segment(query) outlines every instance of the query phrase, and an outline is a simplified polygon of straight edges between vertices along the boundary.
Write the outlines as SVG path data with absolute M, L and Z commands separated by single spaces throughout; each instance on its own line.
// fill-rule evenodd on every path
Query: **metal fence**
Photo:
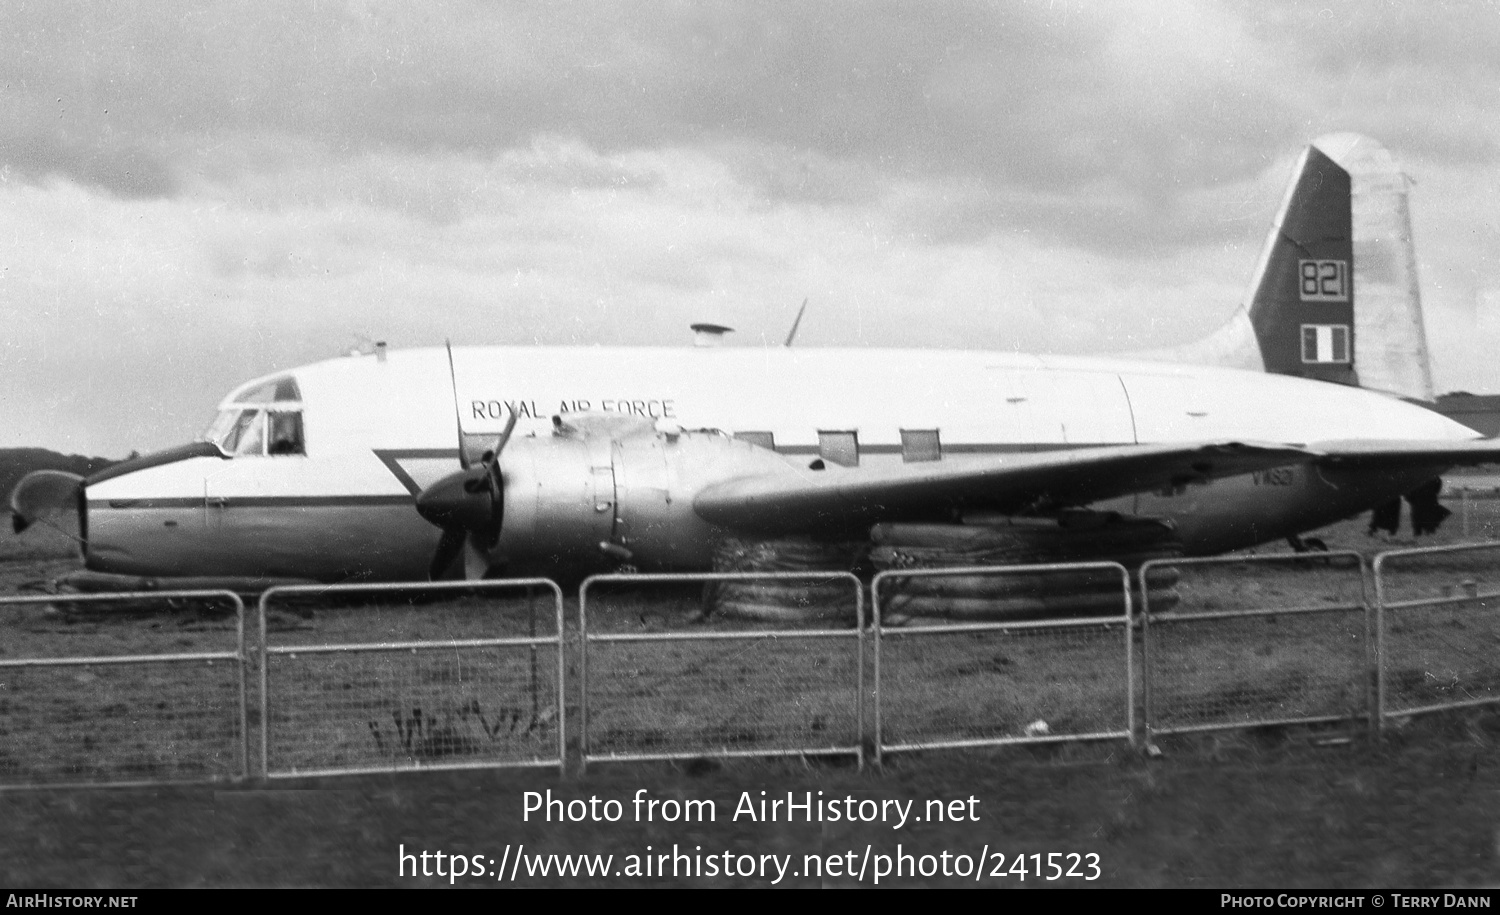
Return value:
M 561 589 L 547 578 L 462 582 L 279 587 L 264 592 L 259 603 L 259 629 L 263 655 L 260 672 L 261 770 L 266 778 L 426 769 L 462 769 L 525 766 L 565 766 L 564 615 Z
M 580 662 L 580 762 L 716 757 L 851 754 L 864 764 L 864 598 L 860 580 L 850 573 L 743 572 L 733 573 L 598 575 L 584 581 L 579 590 Z M 787 586 L 801 582 L 825 599 L 836 585 L 847 586 L 851 600 L 813 601 L 785 615 L 807 617 L 809 622 L 724 620 L 704 616 L 696 595 L 679 595 L 678 610 L 658 593 L 665 586 L 692 584 L 719 586 L 729 583 Z M 828 617 L 842 617 L 843 628 L 828 628 Z M 614 601 L 595 593 L 607 587 L 616 593 Z
M 548 579 L 275 588 L 258 605 L 258 638 L 247 643 L 244 604 L 228 590 L 0 598 L 8 635 L 0 649 L 0 786 L 153 784 L 428 769 L 566 765 L 568 724 L 577 729 L 580 762 L 710 757 L 847 754 L 857 758 L 907 750 L 1135 738 L 1139 695 L 1145 735 L 1371 718 L 1377 727 L 1388 718 L 1500 701 L 1500 542 L 1390 551 L 1374 558 L 1372 601 L 1367 598 L 1365 561 L 1355 552 L 1155 560 L 1135 577 L 1115 562 L 884 571 L 873 580 L 872 674 L 867 681 L 865 591 L 852 574 L 761 572 L 594 576 L 580 586 L 577 707 L 567 709 L 564 601 L 560 587 Z M 771 610 L 780 620 L 724 618 L 753 607 L 755 594 L 805 595 Z M 706 614 L 702 589 L 762 588 L 719 597 L 719 614 Z M 251 728 L 259 724 L 260 753 L 250 754 Z M 1020 619 L 1062 609 L 1072 618 Z
M 1144 723 L 1147 740 L 1158 734 L 1356 719 L 1371 713 L 1371 616 L 1366 598 L 1363 557 L 1353 551 L 1310 554 L 1276 554 L 1242 557 L 1154 560 L 1142 566 Z M 1175 608 L 1167 614 L 1152 606 L 1155 589 L 1143 587 L 1171 578 Z M 1246 568 L 1255 568 L 1259 575 L 1245 576 Z
M 1475 488 L 1476 478 L 1445 477 L 1448 488 L 1442 495 L 1442 501 L 1457 517 L 1447 522 L 1447 530 L 1458 534 L 1463 543 L 1500 539 L 1500 494 L 1492 488 Z M 1496 482 L 1496 477 L 1484 477 L 1483 482 Z
M 1134 739 L 1133 664 L 1130 576 L 1124 567 L 1115 563 L 1072 563 L 1000 567 L 992 566 L 880 572 L 871 583 L 875 617 L 874 709 L 876 761 L 885 753 L 906 750 L 1101 739 Z M 1093 618 L 965 622 L 954 618 L 992 613 L 1044 613 L 1081 603 L 1092 608 Z M 901 622 L 893 628 L 892 608 L 904 597 L 918 598 L 905 603 L 932 612 L 950 611 L 944 624 Z M 1004 589 L 982 588 L 985 579 L 1003 577 Z M 971 597 L 977 587 L 991 597 Z M 1113 615 L 1103 615 L 1102 605 L 1115 608 Z M 905 581 L 907 593 L 899 593 L 897 583 Z M 952 596 L 960 582 L 962 596 Z
M 0 648 L 0 789 L 52 785 L 129 785 L 240 780 L 248 776 L 244 605 L 235 594 L 225 591 L 182 591 L 99 595 L 0 597 L 0 612 L 8 616 L 9 637 Z M 66 656 L 69 641 L 87 641 L 95 654 Z M 98 653 L 102 632 L 113 651 Z M 159 650 L 168 638 L 177 650 Z
M 1500 702 L 1500 542 L 1398 550 L 1380 554 L 1374 561 L 1379 663 L 1377 701 L 1381 726 L 1390 717 Z

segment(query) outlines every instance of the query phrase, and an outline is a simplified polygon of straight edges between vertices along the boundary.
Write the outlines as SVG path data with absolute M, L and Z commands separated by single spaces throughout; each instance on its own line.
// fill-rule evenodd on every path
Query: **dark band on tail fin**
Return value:
M 1299 166 L 1297 178 L 1288 193 L 1269 238 L 1255 280 L 1249 314 L 1267 371 L 1347 384 L 1359 384 L 1354 365 L 1354 289 L 1350 174 L 1316 147 L 1308 147 Z

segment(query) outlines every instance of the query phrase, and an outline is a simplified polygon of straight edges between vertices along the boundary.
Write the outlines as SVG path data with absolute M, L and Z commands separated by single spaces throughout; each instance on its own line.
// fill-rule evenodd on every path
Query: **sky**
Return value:
M 1174 346 L 1211 332 L 1239 306 L 1297 155 L 1318 135 L 1357 130 L 1385 144 L 1412 179 L 1410 205 L 1436 390 L 1500 391 L 1500 194 L 1500 4 L 1408 2 L 741 2 L 80 2 L 9 0 L 0 11 L 0 441 L 115 458 L 195 439 L 228 389 L 249 378 L 387 340 L 392 348 L 453 344 L 687 345 L 689 322 L 714 319 L 737 329 L 728 346 L 780 345 L 806 298 L 797 345 L 1106 353 Z

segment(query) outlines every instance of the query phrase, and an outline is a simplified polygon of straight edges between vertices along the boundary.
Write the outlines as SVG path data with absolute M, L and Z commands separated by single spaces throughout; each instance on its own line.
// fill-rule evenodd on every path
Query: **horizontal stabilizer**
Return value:
M 1312 443 L 1307 449 L 1321 466 L 1358 468 L 1399 467 L 1427 464 L 1449 467 L 1500 463 L 1500 438 L 1480 438 L 1447 442 L 1437 442 L 1429 440 L 1347 440 Z

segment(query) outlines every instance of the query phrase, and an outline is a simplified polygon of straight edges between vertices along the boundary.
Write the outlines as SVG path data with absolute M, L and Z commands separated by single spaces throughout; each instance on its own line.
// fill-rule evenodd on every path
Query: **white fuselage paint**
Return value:
M 189 459 L 105 480 L 87 488 L 90 568 L 136 575 L 238 575 L 316 578 L 423 579 L 440 533 L 413 510 L 413 492 L 458 469 L 453 390 L 466 435 L 498 435 L 510 409 L 519 415 L 515 436 L 550 436 L 553 415 L 584 411 L 621 412 L 690 429 L 769 433 L 785 460 L 804 463 L 817 456 L 820 431 L 857 433 L 861 463 L 901 459 L 901 430 L 938 430 L 945 461 L 1002 450 L 1229 440 L 1301 444 L 1342 439 L 1463 440 L 1477 434 L 1437 414 L 1385 395 L 1348 387 L 1239 370 L 1135 361 L 952 351 L 696 348 L 456 348 L 453 382 L 444 349 L 427 349 L 331 360 L 266 377 L 293 376 L 301 392 L 306 455 Z M 1406 491 L 1445 468 L 1337 476 L 1300 466 L 1159 494 L 1138 494 L 1107 507 L 1175 520 L 1191 553 L 1215 552 L 1275 539 L 1331 522 Z M 262 382 L 259 378 L 230 393 L 223 406 Z

